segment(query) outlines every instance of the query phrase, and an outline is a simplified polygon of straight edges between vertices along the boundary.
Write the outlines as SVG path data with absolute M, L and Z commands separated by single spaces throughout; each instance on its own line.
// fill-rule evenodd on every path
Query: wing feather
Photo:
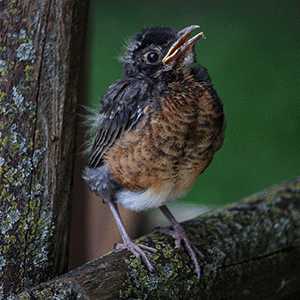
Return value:
M 89 159 L 88 165 L 93 168 L 100 167 L 103 163 L 103 156 L 114 144 L 122 135 L 125 131 L 132 130 L 136 126 L 143 116 L 143 109 L 147 104 L 147 87 L 145 83 L 135 81 L 121 80 L 111 85 L 106 94 L 102 100 L 102 107 L 99 113 L 104 117 L 100 125 L 97 129 Z

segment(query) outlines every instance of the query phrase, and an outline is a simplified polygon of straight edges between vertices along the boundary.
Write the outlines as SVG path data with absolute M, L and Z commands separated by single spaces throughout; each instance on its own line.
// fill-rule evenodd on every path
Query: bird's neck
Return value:
M 217 115 L 223 115 L 223 109 L 222 104 L 214 88 L 206 69 L 201 66 L 197 66 L 194 68 L 186 69 L 179 73 L 178 74 L 177 78 L 169 83 L 167 89 L 168 99 L 172 102 L 174 107 L 179 111 L 181 111 L 183 107 L 189 107 L 194 110 L 195 108 L 205 114 L 213 113 Z

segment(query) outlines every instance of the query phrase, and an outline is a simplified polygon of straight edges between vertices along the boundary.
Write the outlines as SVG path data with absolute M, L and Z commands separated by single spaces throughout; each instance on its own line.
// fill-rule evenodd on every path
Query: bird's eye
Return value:
M 160 58 L 160 54 L 156 51 L 150 51 L 146 53 L 145 58 L 146 62 L 150 64 L 156 64 L 158 63 Z

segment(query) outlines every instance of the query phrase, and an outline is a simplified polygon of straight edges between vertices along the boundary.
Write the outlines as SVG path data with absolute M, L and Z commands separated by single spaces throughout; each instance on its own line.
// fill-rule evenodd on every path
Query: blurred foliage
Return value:
M 122 70 L 117 58 L 122 52 L 129 37 L 144 27 L 159 25 L 173 26 L 179 28 L 192 24 L 199 24 L 208 38 L 197 45 L 198 61 L 208 68 L 217 90 L 224 103 L 227 121 L 225 144 L 208 169 L 198 180 L 192 191 L 187 195 L 187 199 L 213 205 L 233 201 L 267 186 L 300 175 L 300 34 L 299 1 L 218 1 L 214 0 L 196 1 L 104 1 L 92 0 L 90 8 L 88 40 L 88 52 L 87 97 L 91 105 L 98 105 L 100 96 L 104 93 L 108 85 L 120 77 Z

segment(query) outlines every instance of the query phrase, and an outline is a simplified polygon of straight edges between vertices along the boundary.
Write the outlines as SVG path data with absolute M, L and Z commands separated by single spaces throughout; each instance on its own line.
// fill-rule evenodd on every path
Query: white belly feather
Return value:
M 162 189 L 158 192 L 150 188 L 142 192 L 134 192 L 126 190 L 123 190 L 117 193 L 116 195 L 118 203 L 119 203 L 126 208 L 135 211 L 140 211 L 145 210 L 151 208 L 155 208 L 159 207 L 163 205 L 168 201 L 177 198 L 172 195 L 173 186 L 169 185 Z

